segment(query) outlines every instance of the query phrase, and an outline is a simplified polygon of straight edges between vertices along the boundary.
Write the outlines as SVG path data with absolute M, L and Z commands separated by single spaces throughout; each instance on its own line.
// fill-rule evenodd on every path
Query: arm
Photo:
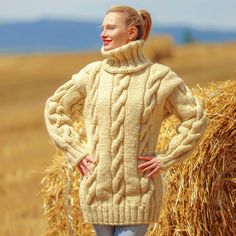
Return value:
M 86 90 L 85 83 L 88 76 L 89 75 L 83 70 L 78 73 L 72 76 L 71 80 L 70 80 L 58 88 L 52 96 L 47 99 L 45 108 L 44 112 L 44 116 L 47 130 L 49 135 L 51 139 L 54 144 L 65 152 L 65 157 L 68 158 L 72 166 L 76 166 L 79 162 L 83 158 L 88 155 L 88 152 L 85 145 L 81 143 L 80 138 L 73 126 L 73 114 L 76 106 L 81 109 L 83 107 L 78 105 L 82 102 L 86 95 Z
M 182 83 L 176 87 L 168 97 L 165 104 L 165 108 L 170 114 L 174 114 L 178 117 L 181 123 L 176 129 L 177 133 L 171 140 L 168 146 L 166 151 L 162 153 L 156 154 L 157 159 L 162 169 L 166 169 L 178 162 L 183 160 L 189 156 L 194 150 L 199 143 L 204 132 L 206 125 L 206 116 L 204 112 L 202 102 L 193 96 L 189 88 Z

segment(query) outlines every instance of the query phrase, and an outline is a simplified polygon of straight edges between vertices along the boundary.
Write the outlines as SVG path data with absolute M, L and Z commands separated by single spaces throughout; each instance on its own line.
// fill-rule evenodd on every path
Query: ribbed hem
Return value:
M 83 206 L 82 204 L 81 208 L 83 213 L 84 220 L 86 223 L 95 224 L 119 225 L 140 224 L 144 224 L 157 223 L 160 215 L 161 205 L 157 206 L 148 206 L 126 205 L 121 206 L 117 205 L 109 205 L 105 205 Z

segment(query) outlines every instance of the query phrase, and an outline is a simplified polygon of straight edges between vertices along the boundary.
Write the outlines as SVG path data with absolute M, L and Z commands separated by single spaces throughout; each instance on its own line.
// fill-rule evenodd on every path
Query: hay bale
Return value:
M 74 169 L 70 165 L 66 163 L 63 154 L 63 152 L 57 149 L 52 161 L 52 165 L 45 170 L 45 174 L 41 182 L 42 186 L 43 186 L 41 192 L 43 202 L 44 214 L 47 218 L 49 229 L 45 232 L 44 236 L 53 236 L 64 235 L 62 236 L 81 235 L 86 236 L 95 235 L 94 231 L 91 225 L 85 224 L 83 220 L 82 213 L 79 206 L 79 182 L 80 174 L 78 170 Z M 83 123 L 79 116 L 75 126 L 75 127 L 81 138 L 85 143 L 86 138 L 83 127 Z M 69 195 L 69 199 L 65 198 Z
M 235 205 L 236 203 L 236 150 L 235 146 L 236 140 L 236 81 L 227 81 L 213 84 L 204 89 L 197 87 L 193 90 L 196 95 L 204 100 L 206 109 L 208 116 L 208 127 L 205 135 L 200 145 L 190 158 L 183 162 L 173 167 L 164 173 L 164 180 L 168 183 L 164 197 L 165 201 L 162 210 L 159 223 L 150 225 L 148 236 L 161 235 L 227 235 L 235 235 L 236 231 L 235 221 L 236 217 Z M 95 235 L 91 225 L 85 224 L 80 211 L 78 191 L 79 187 L 79 171 L 70 169 L 70 216 L 68 224 L 72 227 L 68 228 L 67 220 L 66 201 L 66 175 L 68 172 L 62 154 L 58 150 L 53 159 L 53 164 L 46 170 L 45 175 L 42 181 L 43 186 L 42 190 L 42 194 L 44 205 L 44 212 L 49 224 L 49 230 L 44 234 L 49 236 L 60 235 L 71 235 L 68 230 L 73 230 L 74 234 L 84 236 Z M 176 119 L 170 118 L 163 124 L 158 145 L 158 149 L 163 149 L 169 141 L 174 132 L 174 128 L 177 123 Z M 79 133 L 81 131 L 82 124 L 80 120 L 76 125 Z
M 65 236 L 74 235 L 82 235 L 86 236 L 93 235 L 93 230 L 90 225 L 84 223 L 81 211 L 79 207 L 79 171 L 73 170 L 70 166 L 70 172 L 69 174 L 70 178 L 69 207 L 70 212 L 68 212 L 66 194 L 67 189 L 66 182 L 67 168 L 62 154 L 59 150 L 53 157 L 53 163 L 45 172 L 45 176 L 41 182 L 43 185 L 42 193 L 44 205 L 44 213 L 47 218 L 49 229 L 45 232 L 44 236 L 56 236 L 61 235 Z
M 198 148 L 190 158 L 171 169 L 167 174 L 169 184 L 165 196 L 166 201 L 163 207 L 159 223 L 156 229 L 151 235 L 236 235 L 236 227 L 235 223 L 236 215 L 235 207 L 236 203 L 236 149 L 235 145 L 236 141 L 236 81 L 227 81 L 223 83 L 219 82 L 215 84 L 211 84 L 208 88 L 202 89 L 199 87 L 195 88 L 194 92 L 205 101 L 205 106 L 208 116 L 208 126 L 204 137 Z M 167 135 L 173 129 L 172 120 L 163 125 L 161 144 L 169 141 Z
M 173 55 L 174 50 L 175 46 L 173 39 L 173 38 L 167 35 L 164 35 L 160 36 L 153 36 L 149 39 L 145 45 L 144 50 L 145 55 L 153 62 L 161 62 L 162 59 L 172 57 Z

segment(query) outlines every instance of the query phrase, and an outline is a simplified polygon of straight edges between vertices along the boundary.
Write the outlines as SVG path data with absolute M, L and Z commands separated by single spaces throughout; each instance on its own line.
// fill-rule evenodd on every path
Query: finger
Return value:
M 160 167 L 159 166 L 157 167 L 146 176 L 149 177 L 150 177 L 157 173 L 159 171 Z
M 83 163 L 84 165 L 88 163 L 92 163 L 95 164 L 95 160 L 94 160 L 88 156 L 87 155 L 84 159 L 83 157 Z
M 85 167 L 82 165 L 80 166 L 83 173 L 83 175 L 87 176 L 88 174 Z
M 142 171 L 146 169 L 146 168 L 151 166 L 154 164 L 152 162 L 148 162 L 143 164 L 142 163 L 139 167 L 141 171 L 142 169 Z
M 83 175 L 83 172 L 80 166 L 78 165 L 77 167 L 80 173 Z
M 150 160 L 154 157 L 152 156 L 139 156 L 138 159 L 143 160 Z
M 147 175 L 152 171 L 149 170 L 145 172 L 144 175 L 145 177 L 149 176 Z
M 151 160 L 146 161 L 138 166 L 138 168 L 142 168 L 141 169 L 145 167 L 154 163 L 155 161 L 156 160 L 152 158 Z
M 149 170 L 157 167 L 154 162 L 153 164 L 152 164 L 141 170 L 143 172 L 145 172 Z
M 88 164 L 86 163 L 84 166 L 86 170 L 86 172 L 91 173 L 92 172 Z
M 84 168 L 85 168 L 87 173 L 89 174 L 93 172 L 92 171 L 90 167 L 90 163 L 85 160 L 84 160 L 82 164 Z
M 143 169 L 141 168 L 145 168 L 145 167 L 150 165 L 150 163 L 151 162 L 147 161 L 146 162 L 139 165 L 138 164 L 138 168 Z
M 93 163 L 97 162 L 93 159 L 89 157 L 87 157 L 86 160 L 92 163 Z

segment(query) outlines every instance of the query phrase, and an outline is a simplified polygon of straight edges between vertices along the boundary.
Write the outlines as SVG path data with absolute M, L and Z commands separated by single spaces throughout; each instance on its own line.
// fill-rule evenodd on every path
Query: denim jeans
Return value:
M 93 226 L 95 230 L 97 236 L 145 236 L 146 233 L 148 229 L 148 224 L 127 225 L 107 225 L 97 224 L 93 224 Z

